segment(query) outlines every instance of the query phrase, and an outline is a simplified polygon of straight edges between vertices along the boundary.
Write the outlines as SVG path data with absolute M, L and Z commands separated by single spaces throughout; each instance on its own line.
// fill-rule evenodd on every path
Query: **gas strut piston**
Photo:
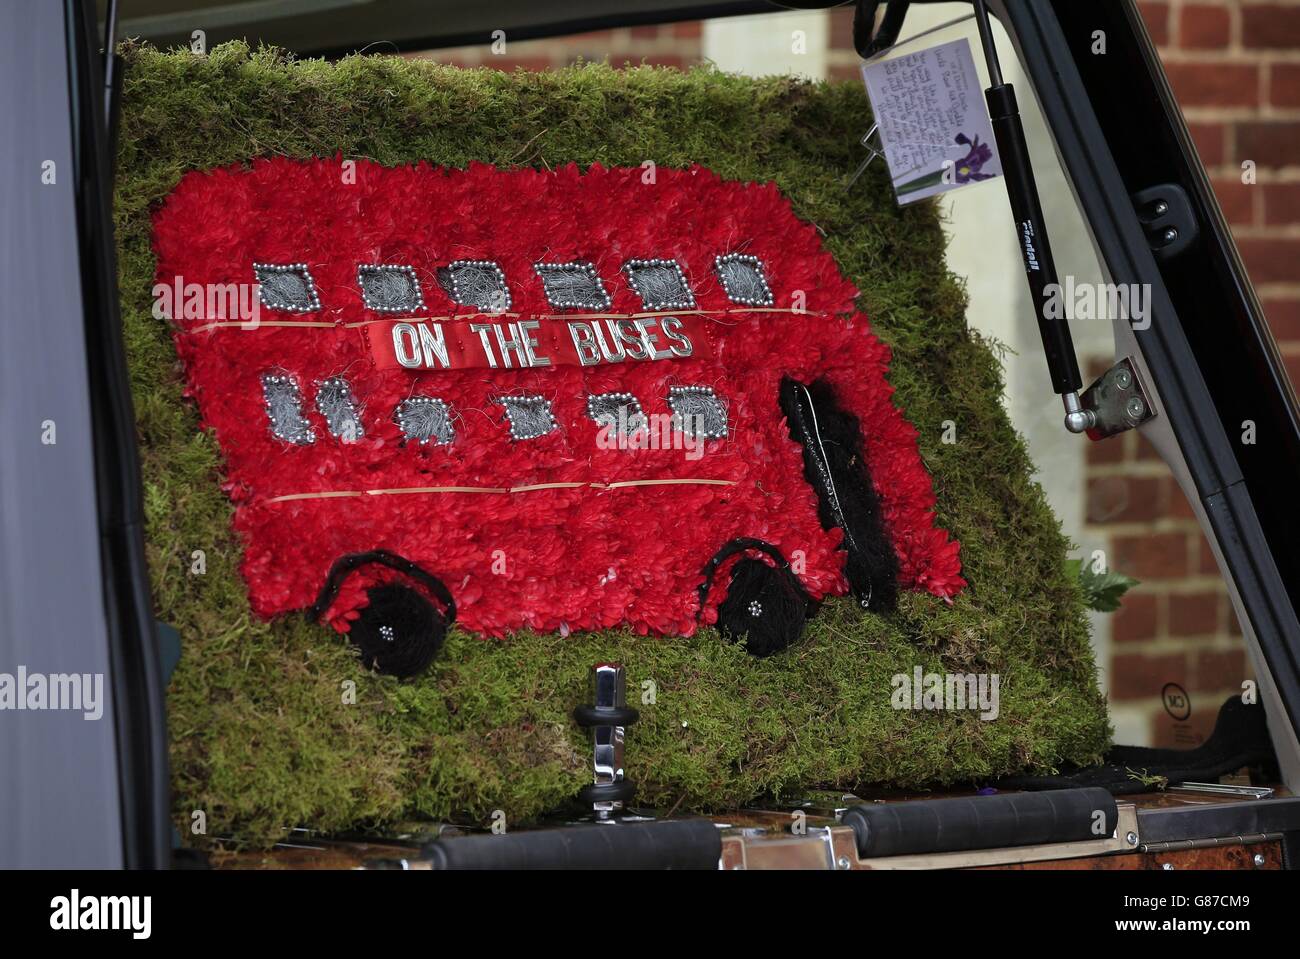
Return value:
M 583 788 L 578 795 L 582 801 L 591 803 L 596 819 L 609 822 L 635 795 L 635 784 L 624 777 L 624 746 L 625 728 L 636 722 L 639 717 L 638 711 L 626 705 L 625 671 L 622 665 L 613 663 L 600 663 L 593 666 L 591 676 L 592 703 L 578 706 L 573 713 L 578 725 L 592 730 L 593 744 L 593 783 Z
M 1082 384 L 1071 336 L 1065 318 L 1050 319 L 1045 308 L 1053 290 L 1059 290 L 1058 278 L 1013 85 L 1003 82 L 985 0 L 976 0 L 976 18 L 991 83 L 986 97 L 1030 290 L 1054 392 L 1061 396 L 1066 414 L 1065 425 L 1071 432 L 1082 433 L 1093 427 L 1096 415 L 1085 407 L 1079 396 Z

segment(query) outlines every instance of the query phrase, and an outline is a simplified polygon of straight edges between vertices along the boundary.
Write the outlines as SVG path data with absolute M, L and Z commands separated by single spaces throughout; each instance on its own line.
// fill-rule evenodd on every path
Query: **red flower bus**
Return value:
M 775 185 L 727 181 L 705 169 L 567 167 L 555 171 L 386 167 L 364 161 L 269 159 L 244 167 L 187 173 L 155 217 L 158 295 L 175 293 L 170 314 L 191 397 L 222 450 L 252 608 L 263 617 L 304 609 L 352 635 L 367 663 L 403 676 L 420 670 L 435 653 L 450 619 L 489 637 L 522 628 L 563 632 L 625 625 L 641 633 L 689 635 L 699 622 L 715 622 L 760 655 L 785 646 L 821 597 L 852 591 L 867 610 L 887 609 L 900 586 L 948 597 L 962 588 L 957 543 L 933 524 L 933 486 L 918 453 L 915 430 L 890 401 L 889 353 L 854 306 L 856 291 Z M 185 290 L 228 290 L 255 283 L 256 309 L 245 317 L 188 305 Z

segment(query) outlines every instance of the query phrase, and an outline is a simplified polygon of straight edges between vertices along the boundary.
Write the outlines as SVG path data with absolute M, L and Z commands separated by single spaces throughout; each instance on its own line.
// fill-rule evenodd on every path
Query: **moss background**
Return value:
M 266 844 L 296 824 L 334 831 L 416 817 L 482 822 L 498 808 L 514 826 L 565 804 L 588 778 L 588 746 L 567 714 L 586 697 L 587 670 L 602 658 L 627 664 L 630 699 L 650 681 L 656 698 L 629 734 L 626 762 L 643 804 L 703 811 L 816 786 L 939 785 L 1096 761 L 1110 738 L 1078 588 L 1063 566 L 1067 545 L 999 402 L 1002 386 L 996 350 L 966 329 L 964 291 L 945 268 L 941 222 L 932 203 L 897 208 L 881 162 L 848 191 L 841 180 L 859 161 L 870 110 L 860 85 L 742 78 L 714 72 L 589 65 L 545 74 L 468 71 L 385 57 L 299 62 L 233 42 L 203 57 L 127 45 L 115 205 L 123 314 L 144 471 L 149 555 L 159 616 L 182 634 L 183 656 L 168 693 L 176 820 L 185 835 L 191 809 L 206 810 L 209 832 Z M 266 624 L 250 615 L 215 441 L 199 431 L 166 326 L 151 316 L 151 212 L 185 172 L 275 154 L 302 158 L 337 154 L 381 162 L 550 167 L 561 163 L 684 166 L 698 161 L 728 178 L 776 181 L 860 289 L 875 331 L 893 346 L 896 400 L 921 433 L 921 452 L 936 481 L 939 522 L 961 541 L 967 588 L 953 606 L 910 592 L 890 617 L 861 616 L 847 600 L 826 603 L 798 646 L 760 662 L 706 629 L 691 639 L 646 639 L 619 632 L 486 641 L 454 631 L 430 673 L 405 683 L 365 672 L 341 637 L 296 615 Z M 975 713 L 894 711 L 889 678 L 918 665 L 928 670 L 1001 674 L 1001 718 L 982 723 Z M 940 443 L 944 420 L 956 421 L 958 443 Z M 205 574 L 191 574 L 193 550 L 206 553 Z M 356 683 L 356 704 L 343 703 L 345 682 Z

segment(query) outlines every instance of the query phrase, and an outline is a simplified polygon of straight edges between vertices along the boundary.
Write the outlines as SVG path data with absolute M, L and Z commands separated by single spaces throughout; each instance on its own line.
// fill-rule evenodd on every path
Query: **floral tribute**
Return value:
M 203 291 L 174 303 L 170 315 L 191 398 L 221 447 L 252 607 L 262 617 L 308 608 L 340 557 L 377 550 L 407 559 L 447 585 L 463 627 L 493 637 L 521 628 L 564 632 L 624 625 L 641 634 L 689 635 L 700 622 L 715 622 L 725 577 L 700 599 L 701 569 L 729 541 L 750 537 L 777 547 L 812 600 L 847 592 L 842 530 L 819 521 L 818 500 L 777 399 L 783 380 L 826 382 L 860 424 L 862 450 L 897 563 L 899 586 L 949 598 L 963 587 L 957 543 L 933 523 L 934 492 L 911 425 L 893 404 L 886 376 L 891 355 L 854 304 L 857 291 L 774 185 L 726 181 L 706 169 L 509 170 L 479 164 L 464 170 L 277 158 L 184 176 L 154 218 L 158 290 Z M 325 617 L 344 633 L 395 569 L 360 567 L 336 591 Z M 251 317 L 225 311 L 221 294 L 257 283 Z

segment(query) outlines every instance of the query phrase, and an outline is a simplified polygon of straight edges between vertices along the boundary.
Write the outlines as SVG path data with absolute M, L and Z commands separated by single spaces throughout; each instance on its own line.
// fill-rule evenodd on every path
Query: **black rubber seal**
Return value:
M 629 726 L 637 722 L 639 718 L 639 712 L 631 707 L 599 707 L 586 704 L 576 706 L 572 717 L 578 725 L 585 728 L 600 726 Z
M 624 779 L 612 783 L 590 784 L 582 788 L 578 795 L 579 800 L 585 803 L 610 802 L 630 802 L 636 793 L 636 784 L 630 780 Z

